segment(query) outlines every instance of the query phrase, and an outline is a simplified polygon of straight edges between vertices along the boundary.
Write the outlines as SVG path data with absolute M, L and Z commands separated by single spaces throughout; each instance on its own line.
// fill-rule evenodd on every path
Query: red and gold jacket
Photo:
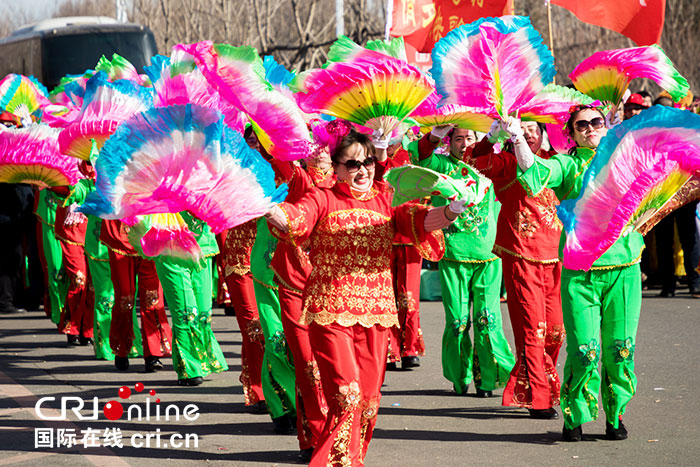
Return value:
M 312 267 L 309 258 L 308 245 L 293 244 L 286 242 L 280 242 L 277 246 L 270 264 L 275 274 L 275 278 L 278 284 L 288 289 L 301 293 L 311 272 Z M 318 169 L 309 167 L 305 169 L 291 162 L 272 160 L 271 165 L 275 171 L 277 180 L 288 184 L 288 194 L 285 200 L 288 203 L 296 203 L 307 193 L 318 188 L 331 188 L 336 182 L 335 176 L 332 170 L 325 173 Z
M 87 219 L 80 223 L 69 226 L 66 226 L 64 223 L 69 206 L 63 206 L 59 205 L 56 209 L 56 214 L 54 223 L 55 233 L 55 237 L 62 241 L 72 244 L 81 246 L 85 246 L 85 238 L 87 230 Z
M 517 160 L 514 154 L 505 151 L 494 153 L 492 144 L 484 139 L 473 149 L 469 163 L 493 182 L 497 199 L 503 204 L 497 222 L 497 232 L 493 252 L 500 256 L 507 254 L 536 263 L 558 263 L 558 249 L 563 225 L 556 214 L 556 208 L 559 202 L 551 189 L 546 188 L 536 197 L 530 198 L 517 179 Z M 539 150 L 537 156 L 547 159 L 555 153 Z
M 232 274 L 244 275 L 250 272 L 250 261 L 252 248 L 256 237 L 257 232 L 256 219 L 253 219 L 228 230 L 221 251 L 222 258 L 221 263 L 226 278 Z
M 271 226 L 272 234 L 296 246 L 309 241 L 312 270 L 303 292 L 303 309 L 300 323 L 307 324 L 314 322 L 323 325 L 337 323 L 343 326 L 361 325 L 367 327 L 378 325 L 385 327 L 398 326 L 397 312 L 391 273 L 392 241 L 396 231 L 406 233 L 418 247 L 423 256 L 434 261 L 439 260 L 444 252 L 444 241 L 441 230 L 428 233 L 423 229 L 428 207 L 409 203 L 396 207 L 391 206 L 391 189 L 383 182 L 376 182 L 368 193 L 356 193 L 347 184 L 338 182 L 333 188 L 313 190 L 295 204 L 283 203 L 279 206 L 287 218 L 289 233 L 283 234 Z

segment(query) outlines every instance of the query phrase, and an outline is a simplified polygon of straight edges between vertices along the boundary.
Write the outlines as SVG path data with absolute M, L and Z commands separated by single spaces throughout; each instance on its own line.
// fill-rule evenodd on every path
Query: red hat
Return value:
M 635 105 L 633 104 L 639 105 L 645 108 L 646 108 L 650 107 L 644 102 L 644 98 L 639 94 L 633 93 L 635 94 L 631 94 L 627 101 L 625 102 L 625 106 L 630 105 Z

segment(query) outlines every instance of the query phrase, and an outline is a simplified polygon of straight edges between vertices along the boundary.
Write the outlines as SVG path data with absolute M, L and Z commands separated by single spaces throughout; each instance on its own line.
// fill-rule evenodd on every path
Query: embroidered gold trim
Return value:
M 282 278 L 280 274 L 273 270 L 275 278 L 278 282 L 278 286 L 286 289 L 296 293 L 302 294 L 304 292 L 290 285 Z
M 492 262 L 501 259 L 497 256 L 494 257 L 486 260 L 461 260 L 443 257 L 440 261 L 447 261 L 460 263 L 475 264 L 479 264 Z
M 624 264 L 617 265 L 599 266 L 593 266 L 589 269 L 592 271 L 600 271 L 616 269 L 631 266 L 640 262 L 642 254 L 645 248 L 644 245 L 640 251 L 639 255 L 632 261 L 628 263 Z
M 253 276 L 254 283 L 255 282 L 256 282 L 266 288 L 277 291 L 279 289 L 275 286 L 273 286 L 266 283 L 260 280 Z
M 369 313 L 358 315 L 353 314 L 349 312 L 338 313 L 334 313 L 323 311 L 316 313 L 308 312 L 305 308 L 299 320 L 300 324 L 308 325 L 313 322 L 325 326 L 335 323 L 345 327 L 350 327 L 357 324 L 367 328 L 379 325 L 386 328 L 393 327 L 399 327 L 398 314 L 381 314 L 377 315 Z

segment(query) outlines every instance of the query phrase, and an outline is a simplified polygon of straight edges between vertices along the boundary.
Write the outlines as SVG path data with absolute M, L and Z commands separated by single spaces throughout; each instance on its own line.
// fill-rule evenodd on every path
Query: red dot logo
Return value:
M 144 390 L 144 384 L 140 382 L 137 382 L 134 387 L 135 391 L 140 393 L 141 392 Z
M 106 418 L 113 421 L 120 419 L 123 413 L 123 407 L 120 402 L 114 401 L 109 401 L 103 408 L 103 412 Z
M 158 403 L 160 403 L 160 399 L 158 397 L 155 402 Z
M 126 399 L 130 397 L 131 393 L 131 392 L 130 388 L 126 386 L 123 386 L 119 388 L 118 393 L 119 397 L 123 399 Z
M 156 391 L 152 389 L 149 392 L 149 393 L 151 396 L 155 396 L 156 395 Z

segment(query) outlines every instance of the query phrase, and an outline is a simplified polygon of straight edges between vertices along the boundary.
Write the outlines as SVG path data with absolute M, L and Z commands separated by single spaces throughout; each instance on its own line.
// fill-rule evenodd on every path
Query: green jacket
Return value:
M 482 201 L 477 205 L 471 207 L 458 216 L 457 220 L 444 230 L 446 250 L 443 259 L 464 262 L 483 262 L 498 259 L 492 252 L 495 240 L 497 219 L 501 204 L 495 200 L 495 191 L 491 188 Z M 411 156 L 411 163 L 445 174 L 455 179 L 472 180 L 477 177 L 476 171 L 469 165 L 449 155 L 433 153 L 430 157 L 420 160 L 418 141 L 414 141 L 409 146 L 409 152 Z M 448 200 L 441 197 L 431 197 L 431 201 L 434 206 L 443 206 L 448 204 Z

